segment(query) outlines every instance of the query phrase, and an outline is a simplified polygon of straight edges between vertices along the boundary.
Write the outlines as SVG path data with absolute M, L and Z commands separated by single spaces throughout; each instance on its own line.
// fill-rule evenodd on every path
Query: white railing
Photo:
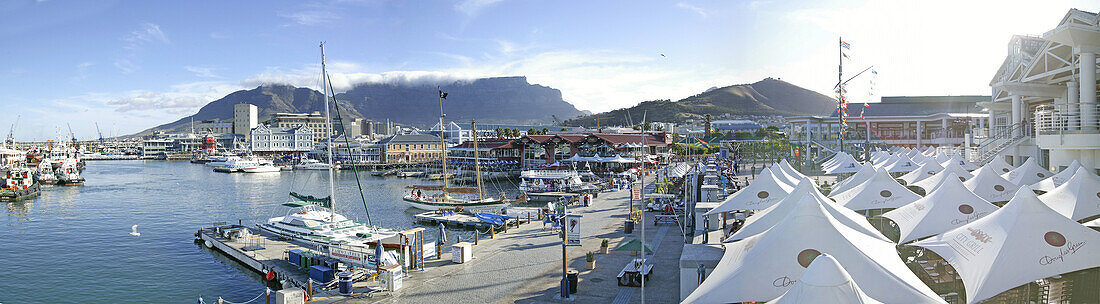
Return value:
M 993 129 L 989 136 L 981 141 L 976 150 L 976 157 L 970 159 L 973 162 L 984 164 L 991 160 L 995 156 L 1006 149 L 1014 146 L 1033 136 L 1033 129 L 1031 125 L 1027 124 L 1015 124 L 1007 128 L 999 128 Z
M 1100 104 L 1085 104 L 1075 103 L 1073 104 L 1049 104 L 1037 106 L 1034 112 L 1035 130 L 1038 134 L 1047 135 L 1069 133 L 1093 133 L 1100 132 L 1098 129 L 1100 122 L 1097 118 L 1097 113 L 1100 113 Z

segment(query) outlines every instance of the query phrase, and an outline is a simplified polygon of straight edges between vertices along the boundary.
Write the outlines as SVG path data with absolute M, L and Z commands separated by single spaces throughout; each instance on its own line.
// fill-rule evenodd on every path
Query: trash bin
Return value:
M 635 223 L 633 221 L 629 220 L 625 221 L 624 232 L 628 234 L 633 232 Z
M 571 295 L 577 293 L 577 289 L 579 273 L 577 270 L 568 270 L 566 273 L 566 278 L 567 276 L 569 286 L 568 288 Z
M 351 278 L 352 274 L 350 271 L 343 271 L 338 274 L 339 280 L 338 285 L 339 289 L 339 293 L 343 295 L 348 295 L 352 294 L 353 287 L 352 286 L 352 282 Z

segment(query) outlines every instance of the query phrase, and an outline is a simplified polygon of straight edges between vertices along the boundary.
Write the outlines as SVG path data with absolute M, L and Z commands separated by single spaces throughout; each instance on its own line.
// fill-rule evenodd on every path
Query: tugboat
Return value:
M 37 184 L 52 185 L 57 184 L 58 179 L 52 165 L 50 161 L 42 160 L 36 167 L 37 170 L 34 174 L 34 178 L 37 182 Z
M 35 182 L 31 170 L 23 168 L 9 170 L 6 174 L 3 186 L 0 190 L 0 200 L 6 201 L 19 200 L 37 196 L 39 193 L 39 184 Z
M 84 185 L 85 179 L 80 176 L 78 166 L 72 165 L 65 165 L 60 168 L 56 171 L 57 185 L 69 186 L 73 186 Z

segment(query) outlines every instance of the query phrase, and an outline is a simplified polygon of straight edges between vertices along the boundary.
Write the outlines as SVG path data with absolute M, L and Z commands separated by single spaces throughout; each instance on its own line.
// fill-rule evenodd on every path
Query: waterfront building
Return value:
M 495 140 L 481 141 L 480 139 L 477 143 L 477 158 L 481 164 L 487 166 L 482 169 L 491 168 L 509 170 L 513 170 L 518 169 L 522 159 L 521 150 L 514 140 L 493 139 Z M 468 141 L 454 147 L 448 148 L 448 162 L 457 164 L 459 166 L 467 168 L 472 168 L 475 157 L 474 152 L 474 141 Z
M 442 145 L 439 138 L 435 136 L 424 134 L 410 134 L 408 135 L 394 135 L 381 139 L 376 143 L 382 147 L 381 154 L 385 156 L 381 161 L 386 164 L 419 163 L 442 159 Z
M 314 137 L 313 130 L 307 126 L 301 125 L 295 127 L 289 128 L 269 127 L 265 125 L 260 125 L 251 131 L 250 144 L 250 149 L 253 153 L 263 155 L 284 155 L 308 152 L 313 148 L 314 142 Z
M 961 147 L 967 143 L 967 130 L 980 138 L 985 136 L 987 127 L 987 114 L 981 112 L 978 103 L 988 100 L 990 96 L 885 96 L 877 103 L 850 103 L 848 107 L 850 115 L 844 141 L 845 151 L 863 151 L 866 146 L 879 147 L 888 146 L 923 147 Z M 836 152 L 840 146 L 840 132 L 841 124 L 835 112 L 829 116 L 804 116 L 788 117 L 791 142 L 801 145 L 809 145 L 816 151 Z
M 223 121 L 219 119 L 214 119 L 210 120 L 204 120 L 199 122 L 196 127 L 196 132 L 200 134 L 218 134 L 233 133 L 233 122 L 227 121 Z
M 625 134 L 603 133 L 577 134 L 527 135 L 516 140 L 515 144 L 520 150 L 524 166 L 531 166 L 551 164 L 568 158 L 574 155 L 591 156 L 599 155 L 605 157 L 620 155 L 627 158 L 637 157 L 648 150 L 648 155 L 655 155 L 668 152 L 668 148 L 672 141 L 671 136 L 667 133 L 643 133 Z
M 1079 160 L 1083 166 L 1095 170 L 1100 167 L 1097 159 L 1100 155 L 1100 120 L 1097 115 L 1097 72 L 1096 57 L 1100 50 L 1100 18 L 1097 13 L 1071 9 L 1053 28 L 1039 36 L 1014 35 L 1008 42 L 1008 53 L 990 83 L 992 95 L 988 101 L 979 104 L 990 114 L 991 133 L 989 137 L 978 143 L 977 152 L 971 155 L 973 162 L 986 163 L 998 156 L 1015 165 L 1023 164 L 1027 159 L 1035 158 L 1042 167 L 1052 169 L 1066 167 L 1074 160 Z
M 234 104 L 234 111 L 233 128 L 232 132 L 220 132 L 223 133 L 232 133 L 242 135 L 246 138 L 250 138 L 250 132 L 257 127 L 258 121 L 258 109 L 255 105 L 244 103 Z
M 330 135 L 328 128 L 325 128 L 325 117 L 318 112 L 310 113 L 275 113 L 265 124 L 270 127 L 279 128 L 293 128 L 299 126 L 305 126 L 312 130 L 314 143 L 319 143 L 325 139 Z

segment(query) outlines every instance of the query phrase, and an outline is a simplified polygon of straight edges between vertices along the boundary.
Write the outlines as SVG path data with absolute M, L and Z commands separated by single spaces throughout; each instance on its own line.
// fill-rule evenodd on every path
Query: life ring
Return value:
M 269 270 L 266 274 L 265 278 L 267 279 L 265 280 L 271 281 L 275 279 L 276 275 L 274 271 L 273 270 Z

